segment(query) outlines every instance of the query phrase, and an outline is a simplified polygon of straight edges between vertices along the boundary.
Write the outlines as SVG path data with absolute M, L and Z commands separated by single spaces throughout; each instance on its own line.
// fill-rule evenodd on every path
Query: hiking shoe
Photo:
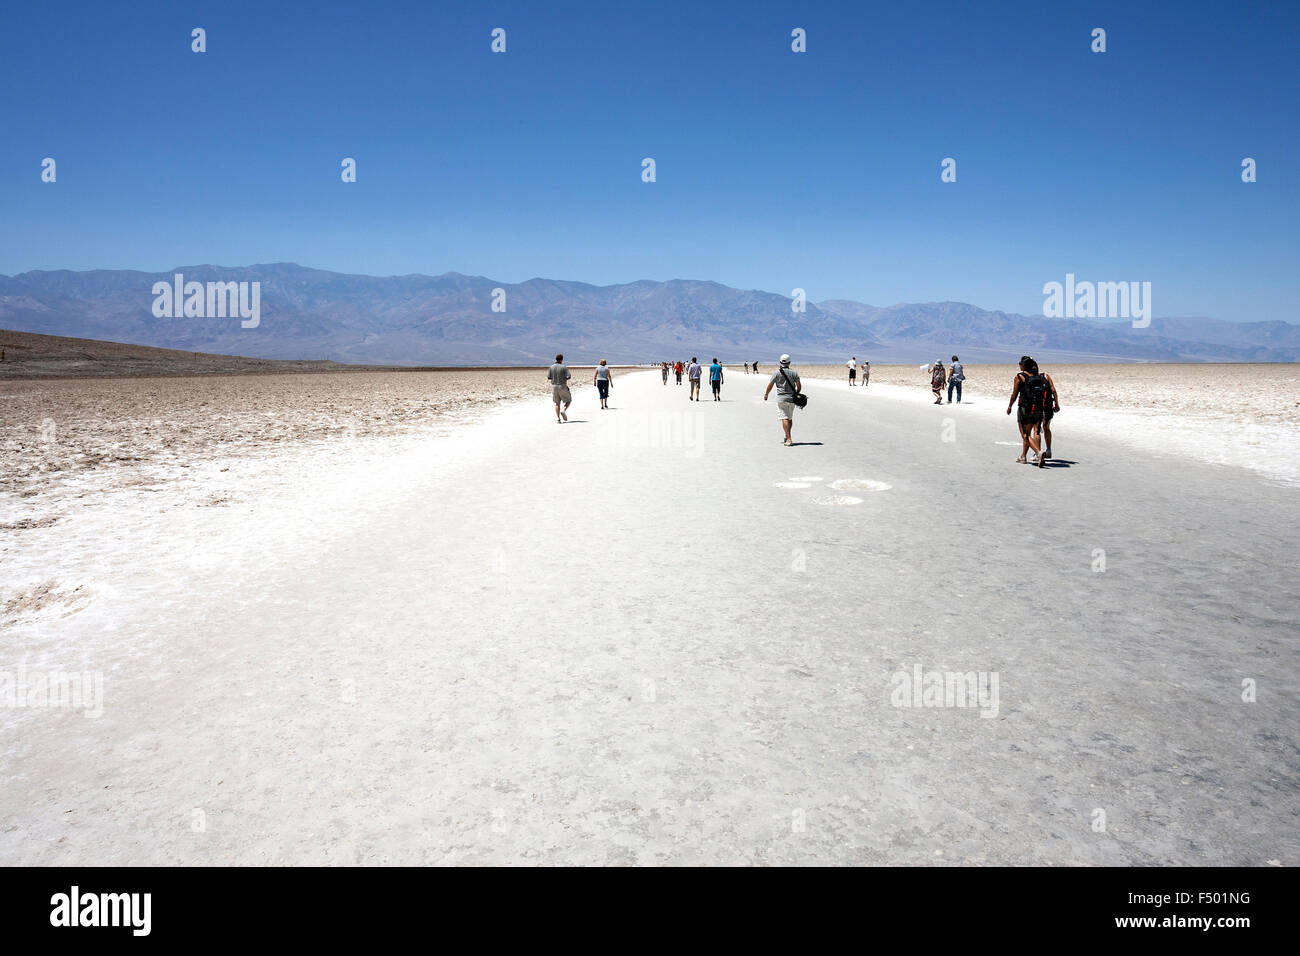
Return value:
M 793 444 L 792 440 L 788 438 L 783 440 L 783 446 L 792 446 Z
M 561 413 L 561 417 L 565 423 L 568 421 L 567 416 L 567 412 L 562 411 Z

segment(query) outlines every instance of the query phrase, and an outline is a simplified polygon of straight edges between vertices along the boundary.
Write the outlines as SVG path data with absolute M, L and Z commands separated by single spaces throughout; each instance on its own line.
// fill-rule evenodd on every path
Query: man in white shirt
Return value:
M 856 378 L 857 366 L 856 357 L 854 356 L 846 363 L 848 370 L 849 383 L 850 387 L 854 387 Z

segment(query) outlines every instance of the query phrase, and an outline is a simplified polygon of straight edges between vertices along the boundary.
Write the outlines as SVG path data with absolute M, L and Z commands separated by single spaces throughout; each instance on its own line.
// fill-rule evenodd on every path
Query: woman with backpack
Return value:
M 935 404 L 942 404 L 942 391 L 944 387 L 946 379 L 946 372 L 943 364 L 940 359 L 931 366 L 932 384 L 932 391 L 935 397 Z
M 1045 376 L 1041 374 L 1035 361 L 1030 356 L 1021 356 L 1020 370 L 1015 376 L 1007 410 L 1009 416 L 1013 406 L 1017 406 L 1017 421 L 1022 439 L 1022 453 L 1015 461 L 1028 464 L 1028 452 L 1032 448 L 1037 459 L 1037 465 L 1041 468 L 1045 463 L 1035 429 L 1043 423 L 1048 405 L 1052 403 L 1054 390 Z

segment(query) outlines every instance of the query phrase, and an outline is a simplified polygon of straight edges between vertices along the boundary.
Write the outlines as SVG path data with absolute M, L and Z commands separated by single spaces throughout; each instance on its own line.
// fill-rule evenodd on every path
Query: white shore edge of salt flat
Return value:
M 412 486 L 500 451 L 521 429 L 547 422 L 550 396 L 509 402 L 480 414 L 392 436 L 370 436 L 274 446 L 251 453 L 222 454 L 189 461 L 173 460 L 154 464 L 155 481 L 131 487 L 102 489 L 95 473 L 69 480 L 53 497 L 0 498 L 0 525 L 57 514 L 55 523 L 11 532 L 0 540 L 12 546 L 0 551 L 0 610 L 12 599 L 44 587 L 64 596 L 31 613 L 20 613 L 11 627 L 52 623 L 69 612 L 85 617 L 114 602 L 94 600 L 133 591 L 142 603 L 148 603 L 147 581 L 169 570 L 231 584 L 274 557 L 293 558 L 321 532 L 337 534 L 364 527 Z M 29 666 L 40 666 L 40 641 L 24 655 Z M 117 621 L 106 615 L 101 623 L 105 633 L 117 630 Z M 119 569 L 137 569 L 124 579 Z

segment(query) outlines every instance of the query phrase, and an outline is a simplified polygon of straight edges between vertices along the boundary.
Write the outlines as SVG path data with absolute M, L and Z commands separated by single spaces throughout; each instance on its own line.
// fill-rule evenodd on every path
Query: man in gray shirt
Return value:
M 691 361 L 688 367 L 688 376 L 690 388 L 689 400 L 700 401 L 699 396 L 702 368 L 696 357 L 692 357 Z
M 549 369 L 547 375 L 548 379 L 552 385 L 552 395 L 556 411 L 557 423 L 567 422 L 567 410 L 572 400 L 571 393 L 567 383 L 571 376 L 571 372 L 563 362 L 563 354 L 557 354 L 555 363 Z
M 964 381 L 964 369 L 957 355 L 953 355 L 948 378 L 948 403 L 953 404 L 953 393 L 955 388 L 958 404 L 962 399 L 962 384 Z
M 782 354 L 777 370 L 771 378 L 764 394 L 765 402 L 773 388 L 777 388 L 778 410 L 784 433 L 783 445 L 789 446 L 793 444 L 791 434 L 793 413 L 795 408 L 794 397 L 801 392 L 801 384 L 799 374 L 790 367 L 791 360 L 789 354 Z

